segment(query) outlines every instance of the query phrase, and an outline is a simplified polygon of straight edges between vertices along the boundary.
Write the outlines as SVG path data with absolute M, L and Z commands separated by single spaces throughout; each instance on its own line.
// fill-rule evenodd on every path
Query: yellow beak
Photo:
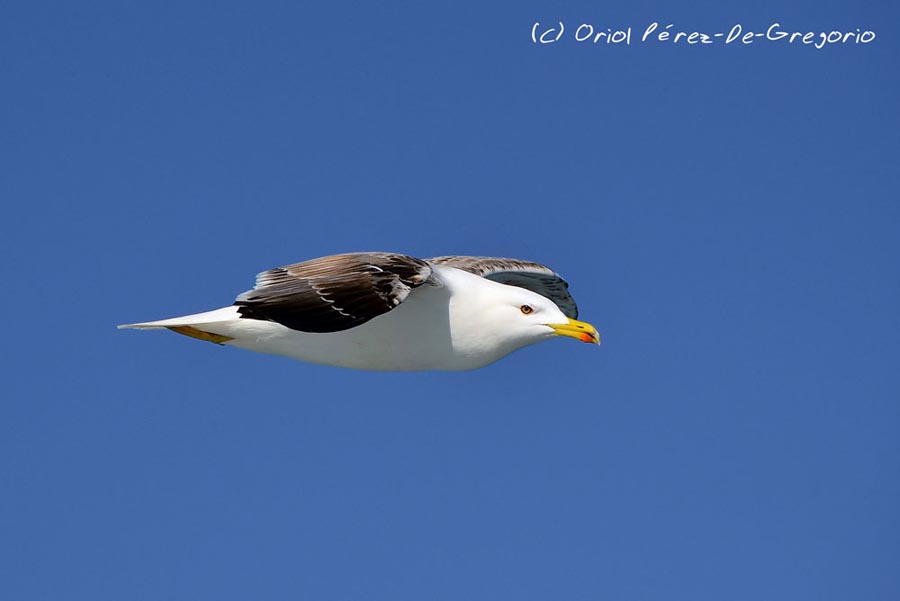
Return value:
M 588 323 L 572 319 L 568 319 L 568 323 L 562 324 L 548 324 L 549 327 L 553 329 L 556 335 L 572 337 L 587 343 L 593 343 L 600 344 L 600 337 L 595 327 Z

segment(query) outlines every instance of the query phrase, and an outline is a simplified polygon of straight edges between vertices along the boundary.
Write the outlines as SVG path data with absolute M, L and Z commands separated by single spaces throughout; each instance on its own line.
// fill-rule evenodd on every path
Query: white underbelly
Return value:
M 435 287 L 418 291 L 398 307 L 355 328 L 334 333 L 310 333 L 295 331 L 273 322 L 241 319 L 229 324 L 231 332 L 220 332 L 235 338 L 225 344 L 254 351 L 286 356 L 313 363 L 360 369 L 389 371 L 444 370 L 461 370 L 478 368 L 497 360 L 498 356 L 470 353 L 464 349 L 454 348 L 450 325 L 449 291 L 445 288 Z

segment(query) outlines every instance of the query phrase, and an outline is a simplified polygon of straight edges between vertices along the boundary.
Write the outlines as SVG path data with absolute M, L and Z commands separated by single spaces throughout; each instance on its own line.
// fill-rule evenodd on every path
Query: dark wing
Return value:
M 568 283 L 553 270 L 542 264 L 514 259 L 470 256 L 443 256 L 427 259 L 428 263 L 451 266 L 475 274 L 500 283 L 528 289 L 553 301 L 566 316 L 576 320 L 578 314 L 577 305 L 568 291 Z
M 389 311 L 405 300 L 412 290 L 429 280 L 433 271 L 425 261 L 404 255 L 387 253 L 353 253 L 324 257 L 263 272 L 258 275 L 255 288 L 238 296 L 235 302 L 241 317 L 276 322 L 295 330 L 320 333 L 341 331 L 355 327 Z

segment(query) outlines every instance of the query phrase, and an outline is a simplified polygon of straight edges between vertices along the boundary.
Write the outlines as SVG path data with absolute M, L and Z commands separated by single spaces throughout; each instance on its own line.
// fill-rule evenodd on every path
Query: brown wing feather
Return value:
M 432 272 L 428 264 L 422 260 L 404 255 L 388 253 L 351 253 L 324 257 L 266 271 L 258 275 L 255 288 L 240 295 L 234 302 L 243 318 L 273 321 L 295 330 L 320 333 L 340 331 L 355 327 L 389 311 L 405 300 L 412 289 L 428 281 Z
M 553 301 L 566 316 L 575 319 L 578 315 L 577 305 L 568 291 L 568 283 L 556 272 L 543 264 L 515 259 L 473 256 L 443 256 L 427 259 L 427 263 L 451 266 L 507 285 L 516 286 L 530 290 Z

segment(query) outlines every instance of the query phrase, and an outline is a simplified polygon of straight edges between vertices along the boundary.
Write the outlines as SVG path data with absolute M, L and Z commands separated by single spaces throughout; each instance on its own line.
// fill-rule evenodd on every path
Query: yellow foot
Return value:
M 207 332 L 198 329 L 190 326 L 174 326 L 167 328 L 173 331 L 183 335 L 214 343 L 221 344 L 234 339 L 230 337 Z

